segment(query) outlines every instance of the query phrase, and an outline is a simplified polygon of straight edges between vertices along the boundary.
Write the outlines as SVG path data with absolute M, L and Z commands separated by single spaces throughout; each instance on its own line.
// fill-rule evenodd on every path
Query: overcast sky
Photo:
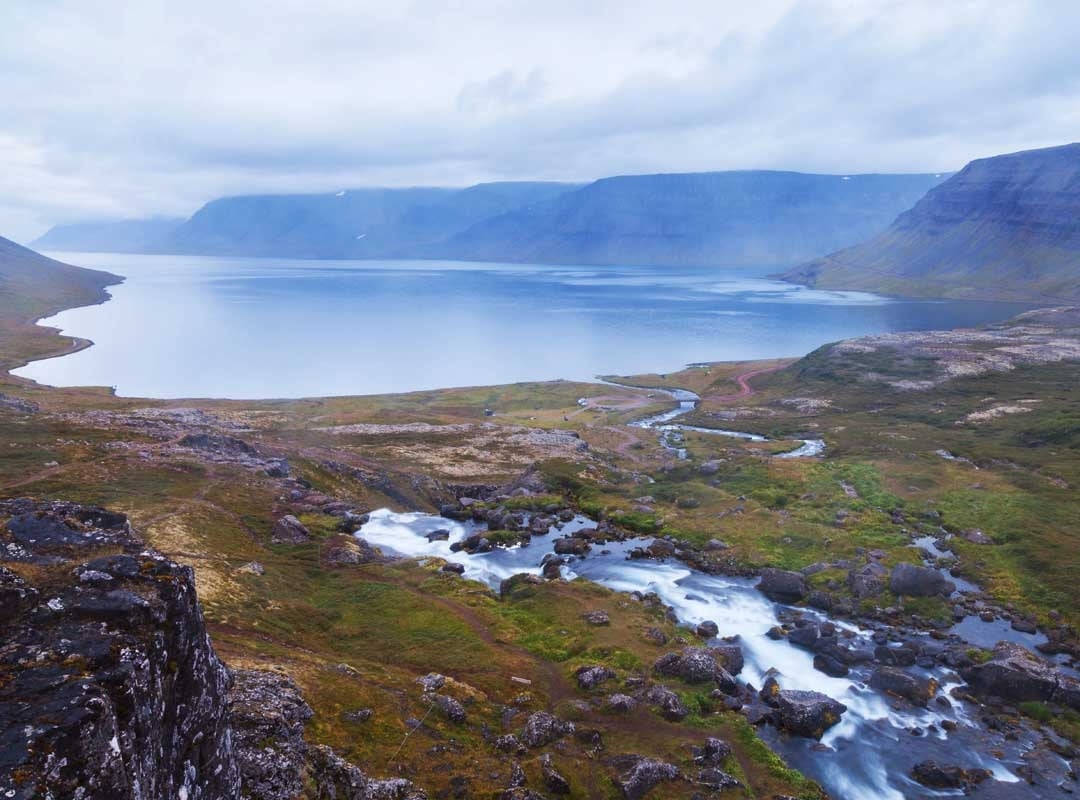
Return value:
M 0 234 L 26 241 L 58 222 L 164 214 L 185 216 L 216 195 L 262 192 L 325 191 L 368 185 L 458 185 L 501 179 L 590 179 L 610 174 L 750 168 L 837 172 L 952 170 L 975 157 L 1080 140 L 1080 4 L 1072 0 L 753 0 L 658 0 L 520 0 L 167 0 L 0 0 Z

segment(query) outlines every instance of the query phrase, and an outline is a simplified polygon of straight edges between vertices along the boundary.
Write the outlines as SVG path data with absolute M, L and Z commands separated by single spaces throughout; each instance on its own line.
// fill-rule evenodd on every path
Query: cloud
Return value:
M 214 195 L 273 191 L 326 191 L 361 185 L 465 184 L 484 179 L 587 179 L 617 173 L 772 167 L 835 172 L 952 170 L 972 158 L 1074 140 L 1080 127 L 1080 52 L 1069 35 L 1080 23 L 1080 5 L 1052 0 L 966 0 L 949 4 L 924 0 L 765 0 L 743 5 L 694 0 L 679 4 L 508 0 L 415 0 L 398 4 L 336 0 L 257 0 L 120 3 L 88 0 L 8 0 L 0 10 L 0 86 L 6 105 L 0 124 L 0 233 L 28 239 L 55 222 L 107 217 L 190 213 Z

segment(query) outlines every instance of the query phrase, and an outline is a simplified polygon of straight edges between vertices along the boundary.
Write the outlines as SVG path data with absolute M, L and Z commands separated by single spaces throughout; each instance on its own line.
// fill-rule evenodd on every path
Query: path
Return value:
M 762 375 L 778 371 L 788 366 L 786 364 L 755 370 L 738 375 L 735 379 L 740 389 L 739 393 L 717 396 L 707 396 L 703 399 L 719 402 L 727 402 L 748 397 L 755 394 L 756 390 L 750 385 L 749 381 L 753 378 Z

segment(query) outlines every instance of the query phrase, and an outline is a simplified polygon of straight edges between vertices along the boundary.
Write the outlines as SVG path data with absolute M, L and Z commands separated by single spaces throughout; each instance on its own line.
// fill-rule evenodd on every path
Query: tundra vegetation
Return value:
M 620 379 L 641 389 L 566 382 L 461 388 L 389 396 L 267 401 L 161 401 L 117 397 L 105 388 L 50 389 L 8 375 L 16 363 L 69 349 L 69 341 L 33 325 L 32 320 L 66 304 L 99 300 L 92 292 L 73 297 L 43 291 L 17 305 L 0 303 L 0 497 L 60 498 L 122 510 L 149 545 L 193 568 L 213 645 L 230 668 L 283 670 L 298 683 L 314 712 L 305 734 L 373 774 L 406 777 L 435 793 L 466 784 L 476 796 L 492 796 L 507 787 L 511 760 L 487 741 L 502 732 L 503 708 L 549 712 L 601 734 L 606 752 L 639 753 L 692 770 L 694 746 L 715 735 L 732 747 L 718 762 L 748 797 L 820 797 L 820 790 L 773 755 L 743 718 L 694 685 L 672 682 L 688 712 L 681 720 L 664 719 L 643 704 L 621 713 L 586 703 L 598 690 L 581 688 L 577 670 L 590 665 L 613 671 L 612 687 L 649 671 L 659 655 L 694 643 L 694 632 L 674 626 L 661 607 L 581 581 L 516 582 L 499 593 L 441 570 L 440 561 L 389 560 L 359 548 L 349 534 L 349 516 L 380 508 L 435 511 L 471 489 L 511 485 L 529 469 L 540 494 L 510 500 L 508 506 L 573 508 L 628 532 L 667 537 L 714 568 L 739 573 L 859 560 L 873 550 L 886 568 L 920 559 L 912 538 L 923 530 L 951 533 L 956 573 L 982 586 L 997 611 L 1054 632 L 1067 651 L 1080 621 L 1076 555 L 1080 536 L 1080 378 L 1078 314 L 1041 312 L 1004 326 L 1013 351 L 979 364 L 995 343 L 911 334 L 823 348 L 799 361 L 706 364 L 673 373 Z M 953 613 L 946 599 L 853 594 L 844 571 L 830 566 L 810 576 L 809 584 L 853 612 L 898 620 L 948 621 Z M 655 433 L 626 423 L 672 407 L 661 386 L 690 388 L 703 398 L 690 423 L 762 433 L 771 441 L 753 442 L 688 432 L 686 461 L 662 447 Z M 617 791 L 586 734 L 564 747 L 552 762 L 577 796 L 610 797 Z M 1041 703 L 1027 702 L 1016 711 L 1073 737 L 1080 728 L 1073 711 L 1054 715 Z M 825 458 L 770 459 L 802 434 L 826 439 Z M 518 756 L 532 786 L 551 781 L 552 765 L 531 752 Z M 458 703 L 435 706 L 416 678 L 434 672 L 450 677 L 440 691 Z M 752 394 L 740 396 L 735 377 L 760 368 Z M 691 797 L 698 787 L 672 782 L 663 797 Z M 291 538 L 280 526 L 290 514 L 304 533 Z M 591 625 L 586 614 L 606 610 L 609 624 Z

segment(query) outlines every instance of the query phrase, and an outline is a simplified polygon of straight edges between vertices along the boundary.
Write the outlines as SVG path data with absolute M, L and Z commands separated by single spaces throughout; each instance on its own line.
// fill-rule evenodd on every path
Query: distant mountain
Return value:
M 1054 303 L 1080 299 L 1080 143 L 977 160 L 929 193 L 909 211 L 899 216 L 887 230 L 866 242 L 809 263 L 784 274 L 785 279 L 814 286 L 866 290 L 904 296 L 970 298 Z
M 873 236 L 946 176 L 940 175 L 819 175 L 785 172 L 752 171 L 610 177 L 587 185 L 537 182 L 486 183 L 467 188 L 359 189 L 330 194 L 227 197 L 209 202 L 185 222 L 155 234 L 151 227 L 105 225 L 61 226 L 35 242 L 45 248 L 194 254 L 323 258 L 418 258 L 575 264 L 739 265 L 791 265 Z
M 46 250 L 86 252 L 143 252 L 150 249 L 185 222 L 184 218 L 153 218 L 149 219 L 121 220 L 56 225 L 30 245 L 36 248 Z
M 647 175 L 606 178 L 534 207 L 518 210 L 481 222 L 439 246 L 438 254 L 458 259 L 580 264 L 748 265 L 791 264 L 860 240 L 881 230 L 946 176 L 929 174 L 840 176 L 768 171 L 737 171 L 729 172 Z
M 351 190 L 333 194 L 229 197 L 207 203 L 189 221 L 159 241 L 155 249 L 164 252 L 202 254 L 336 258 L 417 257 L 445 239 L 485 219 L 548 200 L 578 187 L 574 184 L 532 182 L 485 183 L 465 189 L 425 188 Z

